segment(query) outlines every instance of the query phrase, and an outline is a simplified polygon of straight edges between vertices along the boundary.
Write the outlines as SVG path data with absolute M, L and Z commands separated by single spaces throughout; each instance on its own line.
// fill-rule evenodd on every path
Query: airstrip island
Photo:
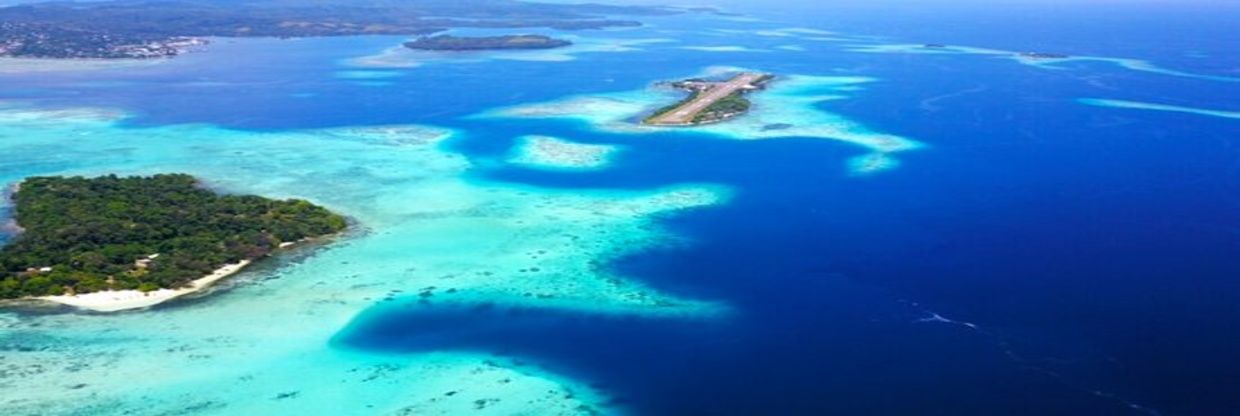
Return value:
M 654 126 L 690 126 L 723 122 L 745 114 L 750 110 L 752 104 L 746 97 L 750 92 L 762 90 L 768 83 L 774 79 L 774 75 L 761 73 L 745 72 L 724 81 L 716 81 L 700 79 L 692 79 L 671 83 L 672 87 L 691 92 L 690 96 L 675 104 L 662 108 L 643 120 L 643 124 Z

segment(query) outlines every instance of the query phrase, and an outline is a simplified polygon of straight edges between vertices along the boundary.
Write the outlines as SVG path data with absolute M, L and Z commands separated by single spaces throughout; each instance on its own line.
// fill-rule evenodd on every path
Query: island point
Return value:
M 643 120 L 643 124 L 657 126 L 690 126 L 722 122 L 743 115 L 749 111 L 751 104 L 746 95 L 750 92 L 760 90 L 775 77 L 770 74 L 744 72 L 724 81 L 715 81 L 694 79 L 671 83 L 673 87 L 691 92 L 690 96 L 680 102 L 663 108 Z

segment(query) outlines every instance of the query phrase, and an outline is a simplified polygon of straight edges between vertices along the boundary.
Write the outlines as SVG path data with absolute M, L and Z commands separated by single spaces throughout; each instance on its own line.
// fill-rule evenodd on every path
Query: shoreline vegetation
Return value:
M 302 242 L 341 233 L 348 227 L 346 218 L 303 200 L 275 200 L 254 196 L 219 195 L 201 187 L 197 178 L 182 174 L 165 174 L 148 177 L 32 177 L 13 188 L 14 220 L 23 230 L 0 250 L 0 299 L 43 300 L 104 312 L 146 307 L 201 290 L 237 272 L 253 262 Z
M 676 89 L 688 91 L 690 95 L 677 103 L 663 107 L 642 120 L 642 124 L 656 126 L 692 126 L 724 122 L 748 113 L 752 104 L 746 97 L 750 92 L 763 90 L 776 76 L 772 74 L 752 73 L 741 73 L 725 81 L 718 81 L 702 79 L 691 79 L 666 84 Z
M 484 37 L 461 37 L 446 35 L 424 37 L 402 44 L 407 48 L 417 50 L 444 51 L 510 50 L 551 49 L 571 46 L 573 42 L 540 35 L 515 35 Z
M 164 2 L 113 3 L 39 3 L 0 7 L 0 57 L 53 59 L 84 58 L 107 59 L 149 59 L 174 57 L 205 44 L 211 37 L 267 37 L 290 38 L 369 35 L 409 35 L 426 36 L 454 28 L 489 28 L 493 29 L 546 28 L 561 30 L 578 30 L 642 26 L 640 21 L 614 19 L 606 16 L 660 16 L 686 13 L 683 9 L 654 6 L 614 6 L 595 4 L 549 4 L 508 0 L 463 0 L 448 2 L 384 2 L 377 4 L 351 4 L 346 1 L 327 1 L 312 7 L 282 0 L 260 0 L 243 3 L 217 4 L 184 0 L 173 0 Z

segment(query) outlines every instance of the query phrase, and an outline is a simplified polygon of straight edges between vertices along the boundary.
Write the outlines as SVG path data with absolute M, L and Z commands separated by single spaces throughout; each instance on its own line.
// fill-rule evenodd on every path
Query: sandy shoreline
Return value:
M 187 287 L 178 289 L 161 289 L 145 293 L 138 290 L 106 291 L 75 295 L 46 296 L 34 298 L 98 312 L 112 312 L 149 307 L 182 296 L 202 290 L 223 279 L 240 271 L 253 262 L 250 260 L 244 260 L 238 263 L 223 266 L 207 276 L 194 280 Z

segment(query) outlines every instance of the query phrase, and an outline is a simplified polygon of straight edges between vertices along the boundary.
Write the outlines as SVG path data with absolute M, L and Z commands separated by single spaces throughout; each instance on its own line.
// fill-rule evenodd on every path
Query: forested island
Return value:
M 483 37 L 460 37 L 448 35 L 425 37 L 403 44 L 408 48 L 418 50 L 451 51 L 496 50 L 549 49 L 570 46 L 572 42 L 540 35 L 518 35 Z
M 344 0 L 222 0 L 209 2 L 173 0 L 159 2 L 121 0 L 95 3 L 49 2 L 0 7 L 0 56 L 38 58 L 150 58 L 176 56 L 211 37 L 301 37 L 367 35 L 427 35 L 458 27 L 491 28 L 525 28 L 542 27 L 565 30 L 572 30 L 641 25 L 638 21 L 609 19 L 609 15 L 644 16 L 675 14 L 682 11 L 660 7 L 528 3 L 514 0 L 426 0 L 414 2 L 391 0 L 348 1 Z
M 304 200 L 274 200 L 256 196 L 220 195 L 201 187 L 197 179 L 185 174 L 164 174 L 147 177 L 35 177 L 24 180 L 12 195 L 19 234 L 0 250 L 0 299 L 81 294 L 104 291 L 179 289 L 228 265 L 248 262 L 265 256 L 282 247 L 301 240 L 338 233 L 348 226 L 345 218 Z
M 692 79 L 669 83 L 671 87 L 690 92 L 689 96 L 679 102 L 659 109 L 643 120 L 643 124 L 659 126 L 690 126 L 723 122 L 747 113 L 752 105 L 746 95 L 753 91 L 763 90 L 769 82 L 775 79 L 775 75 L 758 73 L 741 73 L 725 81 L 717 81 L 701 79 Z

